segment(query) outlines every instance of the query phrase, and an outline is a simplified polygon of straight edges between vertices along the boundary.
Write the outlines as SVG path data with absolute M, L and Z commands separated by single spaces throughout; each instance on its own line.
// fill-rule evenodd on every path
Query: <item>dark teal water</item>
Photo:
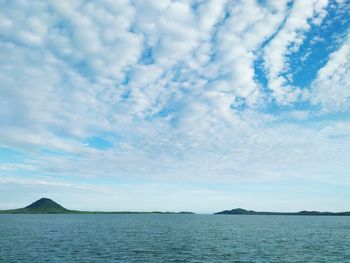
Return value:
M 0 262 L 350 262 L 350 217 L 294 216 L 226 216 L 204 215 L 0 215 Z

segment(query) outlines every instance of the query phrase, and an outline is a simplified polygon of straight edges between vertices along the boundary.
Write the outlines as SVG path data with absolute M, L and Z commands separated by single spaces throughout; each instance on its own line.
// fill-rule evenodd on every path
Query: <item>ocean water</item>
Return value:
M 350 217 L 300 216 L 240 216 L 218 215 L 105 215 L 101 214 L 83 215 L 67 215 L 0 215 L 0 262 L 309 262 L 350 262 Z

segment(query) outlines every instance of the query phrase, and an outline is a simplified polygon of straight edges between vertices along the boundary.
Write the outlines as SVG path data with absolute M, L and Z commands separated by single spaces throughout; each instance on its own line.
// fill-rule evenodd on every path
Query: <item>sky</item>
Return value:
M 189 211 L 208 213 L 239 207 L 261 211 L 297 211 L 301 210 L 350 211 L 350 1 L 344 0 L 161 0 L 51 0 L 47 1 L 0 0 L 0 209 L 21 208 L 42 197 L 49 197 L 70 209 L 116 211 Z

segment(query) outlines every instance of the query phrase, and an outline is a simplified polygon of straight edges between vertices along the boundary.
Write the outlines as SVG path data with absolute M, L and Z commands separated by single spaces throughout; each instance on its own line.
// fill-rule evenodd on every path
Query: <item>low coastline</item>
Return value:
M 48 198 L 42 198 L 23 208 L 6 210 L 0 210 L 0 214 L 169 214 L 173 215 L 184 214 L 196 214 L 196 213 L 187 211 L 175 212 L 165 211 L 167 212 L 157 211 L 146 212 L 144 211 L 141 212 L 137 211 L 87 211 L 73 210 L 67 209 L 52 200 Z M 230 210 L 226 210 L 219 212 L 214 213 L 213 215 L 274 215 L 279 216 L 283 215 L 292 216 L 350 216 L 350 211 L 342 212 L 327 212 L 311 211 L 289 212 L 259 212 L 252 210 L 247 210 L 240 208 Z

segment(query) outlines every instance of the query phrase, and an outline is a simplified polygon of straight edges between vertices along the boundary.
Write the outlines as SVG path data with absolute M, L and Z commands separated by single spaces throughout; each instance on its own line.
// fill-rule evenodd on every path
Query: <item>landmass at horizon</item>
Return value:
M 179 212 L 159 211 L 144 212 L 126 211 L 111 211 L 107 212 L 103 211 L 88 211 L 70 210 L 65 208 L 52 200 L 48 198 L 42 198 L 23 208 L 7 210 L 0 210 L 0 214 L 195 214 L 194 212 L 184 211 Z M 350 216 L 350 211 L 346 212 L 327 212 L 311 211 L 289 212 L 257 212 L 252 210 L 248 210 L 237 208 L 238 209 L 226 210 L 219 212 L 213 213 L 216 215 L 276 215 L 315 216 Z
M 6 210 L 0 210 L 0 214 L 194 214 L 193 212 L 181 211 L 182 212 L 159 211 L 148 211 L 150 212 L 145 211 L 141 212 L 131 211 L 87 211 L 71 210 L 64 207 L 52 200 L 48 198 L 42 198 L 23 208 L 14 209 Z

